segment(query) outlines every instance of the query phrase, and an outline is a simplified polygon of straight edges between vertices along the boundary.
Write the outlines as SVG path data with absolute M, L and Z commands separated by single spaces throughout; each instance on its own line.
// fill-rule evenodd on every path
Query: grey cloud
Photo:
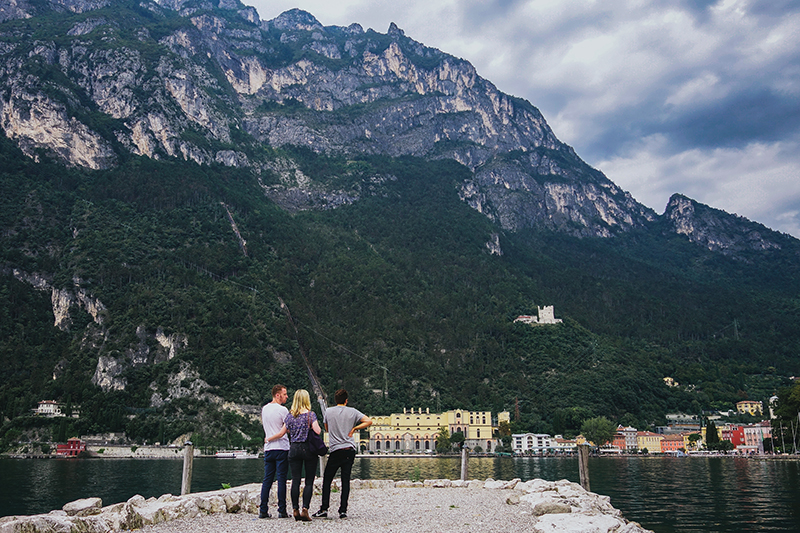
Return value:
M 692 146 L 707 147 L 715 146 L 740 147 L 752 142 L 775 141 L 800 131 L 800 102 L 796 97 L 778 94 L 768 89 L 761 88 L 743 92 L 715 101 L 711 105 L 680 116 L 670 116 L 662 126 L 655 128 L 671 135 L 678 147 L 684 149 Z

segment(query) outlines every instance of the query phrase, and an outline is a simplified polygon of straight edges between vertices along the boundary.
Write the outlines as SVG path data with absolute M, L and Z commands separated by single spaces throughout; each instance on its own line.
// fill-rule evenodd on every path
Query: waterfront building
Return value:
M 548 434 L 542 434 L 527 433 L 523 434 L 512 434 L 512 447 L 515 454 L 537 453 L 541 454 L 553 449 L 552 437 Z
M 737 451 L 745 453 L 764 453 L 763 441 L 768 438 L 772 438 L 772 429 L 770 421 L 763 421 L 758 423 L 743 427 L 743 443 L 737 447 Z
M 56 452 L 57 456 L 70 457 L 78 456 L 82 452 L 86 450 L 86 444 L 77 438 L 69 438 L 66 444 L 58 444 Z
M 637 447 L 640 451 L 646 449 L 650 452 L 661 452 L 661 441 L 665 438 L 664 435 L 646 431 L 639 431 L 637 434 Z
M 675 453 L 681 451 L 686 451 L 688 448 L 683 435 L 681 434 L 673 434 L 671 435 L 666 435 L 660 442 L 660 451 L 663 453 Z
M 561 435 L 555 435 L 551 441 L 552 446 L 555 453 L 572 453 L 576 451 L 577 442 L 573 439 L 566 439 Z
M 736 408 L 739 413 L 744 414 L 749 414 L 753 416 L 759 416 L 763 415 L 762 404 L 760 401 L 755 401 L 745 400 L 736 403 Z
M 638 430 L 630 426 L 626 427 L 619 425 L 617 429 L 617 434 L 621 435 L 624 440 L 624 445 L 621 449 L 626 452 L 636 452 L 639 448 L 637 437 Z
M 386 416 L 374 416 L 368 444 L 369 451 L 380 452 L 397 452 L 430 453 L 435 449 L 437 436 L 441 427 L 447 428 L 449 435 L 459 432 L 465 436 L 465 446 L 474 449 L 478 447 L 487 452 L 493 452 L 499 443 L 494 434 L 501 422 L 510 423 L 510 414 L 506 411 L 498 413 L 497 418 L 493 419 L 491 411 L 471 411 L 459 409 L 438 413 L 431 413 L 429 409 L 404 409 L 402 413 L 396 413 Z

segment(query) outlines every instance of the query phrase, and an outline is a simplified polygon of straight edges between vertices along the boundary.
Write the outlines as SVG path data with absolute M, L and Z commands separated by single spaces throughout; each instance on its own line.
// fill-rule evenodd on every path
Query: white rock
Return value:
M 573 514 L 547 514 L 540 517 L 533 526 L 532 531 L 536 533 L 604 533 L 615 532 L 626 524 L 615 518 L 604 515 L 591 515 Z
M 102 508 L 102 500 L 96 497 L 94 498 L 90 498 L 80 499 L 66 504 L 61 508 L 70 516 L 85 516 L 99 514 Z

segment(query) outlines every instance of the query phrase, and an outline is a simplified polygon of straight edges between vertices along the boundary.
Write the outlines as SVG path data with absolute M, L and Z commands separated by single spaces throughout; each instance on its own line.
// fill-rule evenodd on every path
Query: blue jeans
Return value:
M 272 450 L 264 452 L 264 477 L 262 483 L 260 512 L 263 513 L 268 513 L 268 502 L 269 496 L 274 479 L 277 477 L 278 486 L 277 488 L 278 510 L 279 514 L 286 514 L 286 485 L 288 465 L 287 457 L 289 452 L 285 450 Z

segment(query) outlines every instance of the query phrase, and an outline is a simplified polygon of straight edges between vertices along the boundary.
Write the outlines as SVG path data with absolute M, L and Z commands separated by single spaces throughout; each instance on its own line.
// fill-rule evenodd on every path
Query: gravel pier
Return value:
M 531 531 L 532 513 L 521 505 L 507 505 L 508 491 L 493 491 L 438 488 L 396 488 L 392 489 L 367 489 L 351 491 L 347 519 L 338 519 L 339 493 L 332 493 L 330 518 L 313 519 L 309 522 L 300 522 L 293 519 L 276 519 L 277 510 L 271 501 L 270 519 L 260 519 L 249 513 L 208 515 L 203 517 L 177 520 L 143 528 L 142 533 L 176 533 L 180 532 L 205 533 L 225 532 L 252 533 L 293 531 L 356 532 L 386 531 L 391 532 L 448 531 L 516 532 Z M 311 505 L 311 513 L 319 509 L 319 496 L 314 496 Z

